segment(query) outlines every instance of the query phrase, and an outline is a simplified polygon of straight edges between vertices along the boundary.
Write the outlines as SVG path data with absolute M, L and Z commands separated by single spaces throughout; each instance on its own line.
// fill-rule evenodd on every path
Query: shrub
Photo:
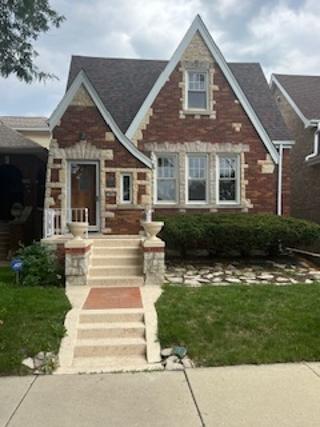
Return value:
M 212 253 L 220 255 L 229 255 L 236 252 L 242 255 L 248 255 L 254 251 L 263 251 L 269 255 L 275 255 L 283 248 L 304 244 L 310 244 L 320 240 L 320 226 L 314 223 L 294 218 L 281 217 L 269 214 L 205 214 L 186 214 L 159 216 L 157 219 L 164 221 L 165 225 L 160 236 L 166 242 L 167 248 L 179 250 L 182 255 L 191 250 L 200 249 L 205 249 Z
M 20 282 L 22 286 L 41 286 L 45 287 L 52 286 L 63 286 L 63 272 L 61 267 L 53 250 L 47 246 L 43 246 L 39 243 L 34 243 L 29 246 L 23 247 L 17 252 L 17 256 L 23 260 L 23 267 L 20 276 Z

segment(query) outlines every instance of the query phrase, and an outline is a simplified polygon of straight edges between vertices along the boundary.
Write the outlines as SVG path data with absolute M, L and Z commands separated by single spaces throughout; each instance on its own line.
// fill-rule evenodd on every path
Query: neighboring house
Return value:
M 48 149 L 51 137 L 50 131 L 48 125 L 48 119 L 45 117 L 21 116 L 0 116 L 2 123 L 14 130 L 18 132 L 27 138 L 31 140 Z
M 133 59 L 96 58 L 77 56 L 72 57 L 66 93 L 49 120 L 52 135 L 48 162 L 45 207 L 54 209 L 64 231 L 66 222 L 76 215 L 75 209 L 89 208 L 90 230 L 110 234 L 139 234 L 146 209 L 175 214 L 190 212 L 252 212 L 288 214 L 290 193 L 289 176 L 289 149 L 293 143 L 273 98 L 260 65 L 255 63 L 227 63 L 201 19 L 198 15 L 169 61 Z M 49 234 L 54 232 L 50 226 Z
M 320 223 L 320 188 L 319 184 L 320 172 L 320 153 L 319 149 L 320 113 L 320 76 L 286 75 L 273 74 L 271 80 L 271 90 L 285 121 L 288 128 L 295 139 L 295 144 L 290 155 L 292 189 L 291 194 L 291 212 L 293 216 L 315 221 Z
M 28 243 L 35 239 L 39 239 L 42 231 L 42 222 L 44 198 L 45 175 L 48 151 L 41 145 L 28 138 L 21 131 L 21 133 L 9 126 L 9 117 L 0 117 L 0 198 L 1 202 L 0 207 L 0 260 L 5 259 L 18 247 L 19 242 Z M 14 117 L 14 123 L 18 123 L 18 118 Z M 25 122 L 26 118 L 20 118 L 20 121 Z M 49 140 L 47 126 L 47 139 Z M 28 118 L 28 122 L 33 119 Z

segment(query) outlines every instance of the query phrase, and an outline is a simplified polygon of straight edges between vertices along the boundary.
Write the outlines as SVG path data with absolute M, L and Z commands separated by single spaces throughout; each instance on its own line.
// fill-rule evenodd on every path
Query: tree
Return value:
M 52 74 L 40 71 L 34 61 L 38 54 L 32 44 L 37 40 L 41 33 L 47 32 L 51 26 L 58 28 L 65 18 L 51 8 L 48 0 L 0 0 L 0 75 L 5 78 L 12 74 L 16 75 L 18 79 L 22 80 L 29 83 L 35 80 L 43 80 L 56 77 Z

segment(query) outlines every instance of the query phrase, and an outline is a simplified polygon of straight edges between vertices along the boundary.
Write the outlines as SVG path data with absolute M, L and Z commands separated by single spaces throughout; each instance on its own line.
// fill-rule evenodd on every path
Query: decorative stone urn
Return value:
M 71 233 L 74 237 L 73 238 L 78 240 L 83 238 L 88 229 L 88 223 L 86 222 L 71 222 L 67 224 L 67 225 Z
M 147 241 L 150 242 L 156 242 L 161 241 L 157 236 L 156 238 L 157 235 L 161 230 L 164 224 L 163 222 L 157 221 L 146 221 L 142 222 L 142 226 L 143 226 L 147 237 Z

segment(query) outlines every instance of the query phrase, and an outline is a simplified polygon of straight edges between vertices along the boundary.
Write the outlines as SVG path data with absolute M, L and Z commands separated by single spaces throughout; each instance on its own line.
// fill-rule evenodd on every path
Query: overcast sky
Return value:
M 90 56 L 168 59 L 187 30 L 195 15 L 199 13 L 228 61 L 260 62 L 268 78 L 272 72 L 285 73 L 320 74 L 320 22 L 319 18 L 320 6 L 319 0 L 135 0 L 51 0 L 52 7 L 65 16 L 66 20 L 59 29 L 52 30 L 38 40 L 36 47 L 40 55 L 36 63 L 45 71 L 53 73 L 59 77 L 59 81 L 49 81 L 45 84 L 41 83 L 26 84 L 18 81 L 15 77 L 0 80 L 0 115 L 50 115 L 64 93 L 71 54 L 78 54 Z

